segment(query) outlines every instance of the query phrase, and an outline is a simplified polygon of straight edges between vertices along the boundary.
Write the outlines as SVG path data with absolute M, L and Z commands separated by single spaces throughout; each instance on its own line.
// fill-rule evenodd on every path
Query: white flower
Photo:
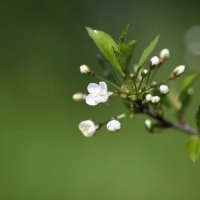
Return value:
M 87 88 L 87 89 L 90 94 L 88 95 L 87 95 L 86 99 L 86 103 L 89 105 L 94 106 L 100 103 L 102 103 L 106 102 L 109 98 L 109 93 L 107 89 L 107 84 L 104 82 L 99 82 L 99 85 L 95 83 L 90 83 Z
M 85 137 L 92 137 L 96 131 L 96 127 L 97 128 L 93 121 L 89 120 L 86 120 L 79 123 L 79 129 Z
M 162 49 L 160 52 L 159 56 L 161 60 L 165 60 L 165 59 L 169 58 L 170 54 L 169 49 Z
M 148 70 L 147 69 L 143 69 L 141 73 L 141 76 L 144 77 L 148 74 Z
M 183 72 L 184 74 L 185 68 L 185 66 L 183 65 L 181 65 L 177 67 L 173 70 L 174 75 L 177 77 L 181 75 Z
M 75 93 L 72 97 L 74 101 L 80 101 L 85 100 L 85 99 L 87 95 L 83 93 Z
M 160 97 L 158 96 L 152 96 L 151 101 L 151 102 L 155 104 L 159 102 L 160 101 Z
M 151 101 L 152 95 L 151 94 L 147 94 L 145 97 L 146 101 L 149 101 L 147 102 Z
M 81 65 L 80 68 L 80 72 L 83 74 L 90 74 L 92 70 L 91 69 L 90 67 L 84 64 L 85 65 Z
M 114 132 L 118 131 L 121 127 L 121 123 L 117 120 L 112 120 L 107 123 L 107 127 L 108 131 L 113 132 Z
M 167 85 L 160 85 L 159 89 L 161 94 L 167 94 L 169 91 L 169 89 Z
M 160 63 L 160 59 L 156 56 L 152 57 L 150 60 L 151 66 L 156 66 Z
M 146 127 L 146 128 L 150 130 L 152 128 L 152 124 L 151 120 L 147 119 L 144 121 L 144 123 Z

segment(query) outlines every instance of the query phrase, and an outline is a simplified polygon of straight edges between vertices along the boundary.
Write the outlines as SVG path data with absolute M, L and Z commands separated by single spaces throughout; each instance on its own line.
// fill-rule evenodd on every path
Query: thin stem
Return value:
M 117 89 L 117 90 L 121 90 L 120 86 L 119 86 L 112 82 L 108 80 L 103 77 L 100 76 L 96 74 L 94 74 L 94 77 L 98 79 L 102 80 L 106 82 L 110 85 Z

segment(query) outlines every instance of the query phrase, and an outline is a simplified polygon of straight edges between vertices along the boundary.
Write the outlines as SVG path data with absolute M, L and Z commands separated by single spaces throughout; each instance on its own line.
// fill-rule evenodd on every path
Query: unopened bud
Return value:
M 120 130 L 121 126 L 121 123 L 117 120 L 112 120 L 108 122 L 107 125 L 107 130 L 111 132 L 115 132 L 119 130 Z
M 167 85 L 160 85 L 159 89 L 161 94 L 167 94 L 169 91 L 169 89 Z
M 157 82 L 156 81 L 152 81 L 150 85 L 151 88 L 152 86 L 152 88 L 157 86 Z
M 93 74 L 93 73 L 92 69 L 88 66 L 84 64 L 85 65 L 81 65 L 80 68 L 80 72 L 83 74 Z
M 145 98 L 147 102 L 151 101 L 152 95 L 151 94 L 147 94 L 145 97 Z
M 150 60 L 150 64 L 152 68 L 156 66 L 160 63 L 160 59 L 156 56 L 152 57 Z
M 169 49 L 162 49 L 160 52 L 159 56 L 161 61 L 163 62 L 164 61 L 168 58 L 169 58 L 170 54 Z
M 143 69 L 141 73 L 141 76 L 144 77 L 148 74 L 148 70 L 147 69 Z
M 185 69 L 185 66 L 183 65 L 179 65 L 181 66 L 176 67 L 173 71 L 170 76 L 170 79 L 174 79 L 184 73 Z
M 158 96 L 154 96 L 151 98 L 151 102 L 154 104 L 156 104 L 160 101 L 160 97 Z
M 84 101 L 87 95 L 83 93 L 75 93 L 72 97 L 73 100 L 78 102 L 83 101 Z
M 148 130 L 152 130 L 152 124 L 151 120 L 147 119 L 144 121 L 145 126 Z

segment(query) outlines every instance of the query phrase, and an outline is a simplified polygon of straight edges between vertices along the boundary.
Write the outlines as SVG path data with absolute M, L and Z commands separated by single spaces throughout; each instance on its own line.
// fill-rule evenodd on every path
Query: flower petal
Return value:
M 106 82 L 99 82 L 99 87 L 100 85 L 101 90 L 107 91 L 107 86 Z
M 86 103 L 89 105 L 94 106 L 98 104 L 99 102 L 98 103 L 90 93 L 89 95 L 87 95 L 86 99 Z
M 87 87 L 87 89 L 89 93 L 93 93 L 97 91 L 98 90 L 100 90 L 100 88 L 98 84 L 94 83 L 90 83 Z

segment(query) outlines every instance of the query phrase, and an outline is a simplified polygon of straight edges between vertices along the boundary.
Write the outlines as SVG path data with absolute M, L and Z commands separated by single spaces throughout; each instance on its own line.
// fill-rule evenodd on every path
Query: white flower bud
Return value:
M 79 129 L 85 137 L 91 137 L 95 134 L 97 126 L 95 125 L 93 121 L 89 120 L 86 120 L 79 123 Z
M 141 76 L 144 77 L 148 74 L 148 70 L 147 69 L 143 69 L 141 73 Z
M 152 124 L 151 120 L 147 119 L 144 121 L 145 127 L 149 130 L 153 129 L 152 128 Z
M 85 99 L 87 95 L 83 93 L 75 93 L 72 97 L 74 101 L 79 101 L 77 102 L 81 101 L 85 100 Z
M 159 89 L 161 94 L 167 94 L 169 91 L 169 89 L 167 85 L 160 85 Z
M 80 72 L 83 74 L 90 74 L 92 71 L 90 67 L 84 64 L 85 65 L 81 65 L 80 68 Z
M 152 95 L 151 94 L 147 94 L 145 97 L 146 101 L 149 101 L 147 102 L 151 101 Z
M 151 101 L 152 103 L 156 104 L 160 101 L 160 97 L 158 96 L 152 96 Z
M 121 123 L 117 120 L 112 120 L 108 122 L 107 125 L 107 130 L 111 132 L 115 132 L 119 130 L 121 127 Z
M 155 56 L 151 58 L 150 61 L 151 66 L 156 66 L 160 63 L 160 59 L 156 56 Z
M 160 52 L 159 56 L 161 60 L 167 60 L 165 59 L 169 58 L 170 54 L 169 49 L 162 49 Z
M 176 76 L 174 77 L 177 77 L 184 73 L 185 69 L 185 66 L 183 65 L 181 65 L 177 67 L 173 70 L 173 74 Z

